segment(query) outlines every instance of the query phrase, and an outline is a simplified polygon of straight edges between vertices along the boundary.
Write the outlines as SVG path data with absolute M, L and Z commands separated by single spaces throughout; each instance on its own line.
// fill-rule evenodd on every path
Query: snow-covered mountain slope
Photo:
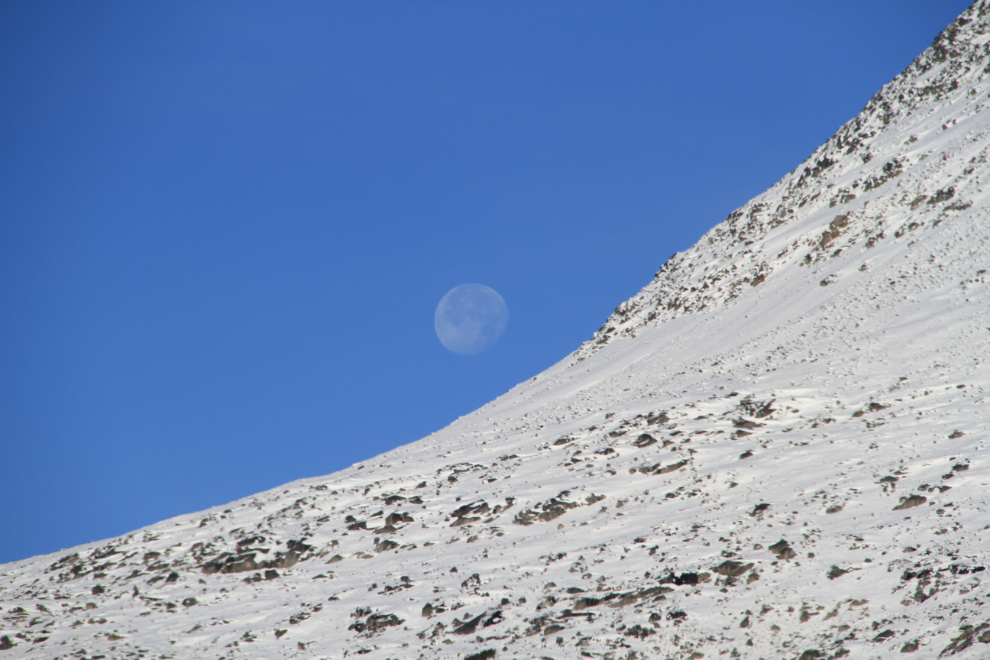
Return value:
M 301 481 L 205 512 L 174 518 L 123 537 L 0 566 L 0 657 L 51 658 L 555 658 L 783 658 L 990 657 L 990 458 L 990 256 L 987 180 L 990 121 L 990 0 L 969 8 L 925 53 L 799 168 L 664 265 L 654 281 L 618 309 L 593 339 L 559 364 L 440 432 L 336 474 Z

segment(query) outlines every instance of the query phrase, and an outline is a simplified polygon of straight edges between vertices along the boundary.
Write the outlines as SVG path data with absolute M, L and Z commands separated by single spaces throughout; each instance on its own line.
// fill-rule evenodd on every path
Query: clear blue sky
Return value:
M 958 0 L 683 2 L 51 2 L 0 2 L 0 563 L 124 533 L 174 515 L 217 505 L 299 478 L 327 474 L 435 431 L 563 358 L 596 330 L 615 306 L 646 285 L 662 262 L 796 166 L 914 58 L 969 3 Z M 512 315 L 506 336 L 486 355 L 465 358 L 444 350 L 433 330 L 434 308 L 447 290 L 472 281 L 500 291 Z

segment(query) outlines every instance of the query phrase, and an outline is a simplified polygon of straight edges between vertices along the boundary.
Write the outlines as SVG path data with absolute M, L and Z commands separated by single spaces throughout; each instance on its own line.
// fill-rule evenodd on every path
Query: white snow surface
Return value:
M 802 165 L 666 263 L 652 283 L 622 305 L 592 339 L 557 365 L 427 438 L 329 476 L 305 479 L 214 509 L 161 522 L 125 536 L 0 566 L 0 658 L 469 658 L 789 658 L 990 657 L 990 458 L 990 270 L 987 178 L 990 122 L 990 1 L 980 1 L 962 14 L 918 59 Z

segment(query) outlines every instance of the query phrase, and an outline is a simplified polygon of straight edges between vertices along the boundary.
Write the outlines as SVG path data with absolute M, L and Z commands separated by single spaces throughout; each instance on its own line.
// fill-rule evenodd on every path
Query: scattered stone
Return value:
M 476 588 L 480 586 L 481 582 L 479 574 L 473 574 L 467 579 L 461 583 L 461 588 L 464 589 L 472 588 Z
M 380 553 L 395 549 L 399 547 L 399 543 L 386 539 L 379 540 L 376 537 L 375 542 L 375 548 L 376 552 Z
M 453 634 L 463 635 L 472 634 L 474 633 L 481 622 L 484 615 L 483 614 L 475 617 L 469 621 L 465 622 L 453 629 Z
M 788 560 L 793 558 L 796 556 L 796 552 L 791 548 L 786 540 L 782 539 L 780 541 L 768 547 L 768 550 L 775 554 L 780 559 Z
M 665 424 L 669 423 L 670 419 L 665 413 L 662 412 L 654 416 L 647 416 L 647 423 L 651 425 L 656 425 Z
M 372 614 L 364 621 L 359 621 L 350 625 L 347 630 L 354 630 L 359 634 L 363 634 L 367 637 L 383 632 L 386 628 L 404 623 L 404 619 L 400 619 L 394 614 Z
M 672 472 L 678 470 L 682 468 L 688 464 L 688 460 L 683 460 L 676 463 L 669 465 L 665 467 L 661 467 L 655 470 L 652 474 L 664 474 Z
M 703 573 L 701 574 L 694 572 L 684 572 L 679 576 L 675 576 L 672 572 L 660 581 L 663 584 L 671 583 L 678 586 L 685 585 L 693 585 L 704 581 L 701 576 L 708 575 Z
M 712 569 L 715 572 L 728 577 L 737 577 L 742 575 L 749 571 L 754 565 L 753 563 L 741 564 L 743 563 L 727 560 Z
M 990 643 L 990 622 L 985 622 L 977 626 L 969 625 L 963 625 L 959 627 L 960 633 L 939 655 L 953 655 L 971 647 L 975 640 L 984 643 Z M 978 636 L 976 634 L 983 632 Z
M 850 571 L 846 569 L 842 569 L 835 565 L 832 565 L 826 575 L 828 579 L 832 580 L 850 572 Z
M 257 552 L 253 552 L 237 555 L 225 553 L 216 559 L 202 565 L 201 571 L 208 575 L 218 573 L 226 574 L 244 572 L 255 571 L 265 568 L 290 568 L 299 562 L 299 555 L 293 549 L 287 553 L 277 552 L 272 560 L 256 561 Z
M 482 651 L 465 656 L 463 660 L 489 660 L 496 657 L 496 651 L 493 649 L 487 649 Z
M 749 515 L 752 517 L 756 517 L 760 515 L 770 507 L 770 503 L 760 503 L 755 506 L 753 510 Z
M 646 628 L 638 624 L 637 624 L 627 629 L 623 632 L 623 635 L 642 639 L 656 633 L 656 631 L 652 628 Z
M 639 448 L 644 448 L 651 445 L 656 443 L 657 441 L 654 437 L 648 434 L 642 433 L 632 444 Z
M 911 495 L 907 497 L 901 498 L 901 503 L 893 508 L 893 510 L 903 510 L 915 507 L 925 503 L 928 499 L 926 497 L 918 495 Z

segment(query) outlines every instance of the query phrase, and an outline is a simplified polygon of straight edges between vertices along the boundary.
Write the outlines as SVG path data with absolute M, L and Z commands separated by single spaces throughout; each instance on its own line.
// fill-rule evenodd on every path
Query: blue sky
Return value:
M 851 2 L 568 2 L 298 2 L 292 3 L 0 2 L 0 512 L 0 563 L 125 533 L 168 517 L 221 504 L 295 479 L 326 474 L 430 434 L 560 360 L 595 332 L 615 306 L 645 286 L 662 263 L 796 166 L 914 58 L 969 3 L 956 0 Z M 432 329 L 435 306 L 449 289 L 467 282 L 485 283 L 503 295 L 512 317 L 506 335 L 489 353 L 468 358 L 445 351 Z

